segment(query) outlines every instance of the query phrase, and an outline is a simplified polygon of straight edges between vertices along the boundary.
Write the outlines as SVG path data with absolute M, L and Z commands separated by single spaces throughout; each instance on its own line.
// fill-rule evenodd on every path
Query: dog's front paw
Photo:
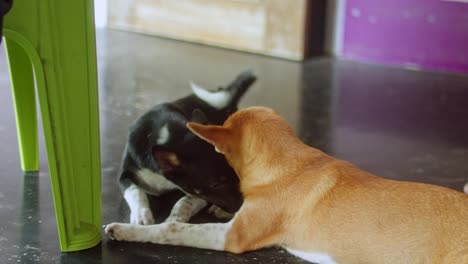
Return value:
M 112 224 L 108 224 L 105 228 L 105 232 L 110 239 L 119 241 L 124 239 L 122 235 L 122 224 L 116 223 L 110 223 Z
M 150 208 L 139 208 L 136 210 L 131 211 L 130 218 L 130 222 L 131 224 L 144 225 L 151 225 L 155 223 L 154 218 Z
M 234 215 L 235 214 L 229 213 L 225 211 L 219 207 L 215 205 L 213 205 L 208 209 L 208 213 L 209 213 L 220 219 L 231 219 Z

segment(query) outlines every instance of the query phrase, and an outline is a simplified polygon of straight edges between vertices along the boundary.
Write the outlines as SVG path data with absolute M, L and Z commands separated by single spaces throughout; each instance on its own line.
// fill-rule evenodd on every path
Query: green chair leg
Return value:
M 39 1 L 15 0 L 12 10 L 6 15 L 4 23 L 4 35 L 7 42 L 13 42 L 24 50 L 32 64 L 42 117 L 55 208 L 61 249 L 63 251 L 75 251 L 95 246 L 101 240 L 101 193 L 98 104 L 94 22 L 93 17 L 93 0 L 78 1 L 46 0 Z M 9 54 L 10 65 L 16 61 L 16 54 Z
M 25 171 L 38 171 L 39 167 L 38 148 L 37 123 L 36 106 L 33 71 L 31 62 L 23 49 L 16 43 L 7 39 L 5 43 L 9 60 L 10 77 L 13 89 L 13 96 L 15 107 L 18 139 L 22 169 Z

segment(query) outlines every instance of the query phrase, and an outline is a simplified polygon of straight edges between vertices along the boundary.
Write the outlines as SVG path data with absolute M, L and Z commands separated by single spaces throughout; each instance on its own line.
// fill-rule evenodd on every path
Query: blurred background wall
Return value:
M 172 38 L 295 60 L 303 60 L 311 56 L 329 55 L 346 59 L 418 69 L 424 69 L 462 73 L 468 73 L 468 0 L 287 0 L 136 0 L 95 0 L 96 25 Z
M 415 0 L 387 0 L 383 1 L 365 0 L 346 0 L 345 7 L 342 50 L 338 55 L 349 59 L 408 67 L 468 73 L 468 1 Z

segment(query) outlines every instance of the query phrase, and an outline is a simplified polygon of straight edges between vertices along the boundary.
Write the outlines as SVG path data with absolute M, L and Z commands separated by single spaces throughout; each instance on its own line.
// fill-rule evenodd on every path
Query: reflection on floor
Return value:
M 287 119 L 300 137 L 308 143 L 340 158 L 348 160 L 371 172 L 389 178 L 433 183 L 460 190 L 468 176 L 468 76 L 415 71 L 327 59 L 314 59 L 302 64 L 249 54 L 117 31 L 98 31 L 98 57 L 100 92 L 103 206 L 103 224 L 115 221 L 128 221 L 128 209 L 118 190 L 116 176 L 129 124 L 152 105 L 177 98 L 189 92 L 188 81 L 192 80 L 211 88 L 227 82 L 243 69 L 252 68 L 260 79 L 248 93 L 241 106 L 262 105 L 273 107 Z M 79 252 L 62 254 L 59 250 L 44 147 L 40 145 L 42 170 L 39 174 L 23 175 L 20 170 L 13 109 L 4 52 L 0 51 L 0 142 L 2 146 L 0 165 L 0 263 L 279 263 L 304 263 L 279 249 L 269 249 L 238 256 L 224 253 L 178 247 L 111 242 L 105 237 L 99 247 Z M 163 219 L 174 201 L 181 194 L 175 193 L 155 200 L 159 219 Z M 203 212 L 194 221 L 212 221 Z

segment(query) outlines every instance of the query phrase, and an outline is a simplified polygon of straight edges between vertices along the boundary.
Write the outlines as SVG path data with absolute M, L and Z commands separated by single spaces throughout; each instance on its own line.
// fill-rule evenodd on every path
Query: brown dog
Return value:
M 244 203 L 239 211 L 229 223 L 205 224 L 168 223 L 151 226 L 137 226 L 125 224 L 112 224 L 106 227 L 106 231 L 113 239 L 188 246 L 241 253 L 275 245 L 283 246 L 291 253 L 309 261 L 320 263 L 405 263 L 468 264 L 468 195 L 434 185 L 387 180 L 363 171 L 349 163 L 336 159 L 306 145 L 299 140 L 284 120 L 270 109 L 255 107 L 237 112 L 228 119 L 223 126 L 207 126 L 189 123 L 188 127 L 197 135 L 214 145 L 217 151 L 223 153 L 240 178 L 242 192 L 244 196 Z

